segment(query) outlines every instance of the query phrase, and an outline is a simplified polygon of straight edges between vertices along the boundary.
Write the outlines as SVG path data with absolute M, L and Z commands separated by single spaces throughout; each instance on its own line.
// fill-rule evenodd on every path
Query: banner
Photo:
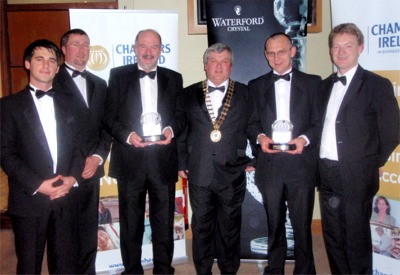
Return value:
M 80 28 L 84 30 L 88 33 L 91 43 L 91 56 L 88 65 L 89 71 L 108 81 L 110 69 L 119 66 L 136 63 L 136 59 L 133 48 L 137 33 L 141 30 L 151 28 L 159 32 L 162 38 L 162 47 L 163 49 L 158 62 L 159 66 L 166 67 L 178 71 L 179 58 L 178 31 L 178 13 L 173 11 L 115 10 L 109 9 L 105 10 L 99 9 L 70 9 L 70 22 L 71 28 Z
M 219 42 L 229 45 L 234 53 L 234 59 L 231 78 L 235 80 L 246 84 L 251 80 L 271 70 L 265 58 L 264 51 L 265 40 L 270 35 L 277 32 L 283 32 L 290 36 L 297 49 L 297 54 L 293 59 L 293 67 L 305 71 L 306 33 L 306 27 L 308 7 L 308 1 L 258 0 L 206 0 L 206 10 L 208 41 L 209 45 Z M 254 172 L 247 173 L 247 188 L 242 210 L 241 249 L 241 260 L 266 260 L 268 252 L 268 231 L 267 220 L 261 196 L 254 182 Z M 288 213 L 287 212 L 286 233 L 288 250 L 286 259 L 294 259 L 294 237 Z M 247 155 L 251 156 L 251 151 L 248 145 Z
M 219 42 L 223 42 L 231 47 L 234 53 L 234 63 L 231 76 L 234 80 L 247 84 L 249 80 L 253 79 L 270 71 L 270 68 L 264 56 L 264 46 L 266 38 L 270 35 L 277 32 L 283 32 L 290 36 L 294 44 L 297 48 L 297 54 L 293 60 L 293 66 L 305 72 L 306 33 L 306 27 L 308 7 L 308 1 L 258 0 L 206 0 L 207 27 L 208 41 L 209 45 Z
M 352 1 L 340 0 L 331 1 L 332 7 L 332 27 L 342 23 L 351 22 L 356 24 L 360 28 L 364 35 L 364 40 L 365 48 L 359 59 L 359 63 L 366 69 L 370 70 L 388 79 L 393 83 L 394 93 L 400 105 L 400 20 L 398 8 L 398 0 L 383 0 L 379 1 L 369 0 L 354 0 Z M 400 168 L 400 145 L 392 154 L 384 167 L 383 175 L 380 178 L 380 188 L 374 200 L 371 222 L 371 227 L 372 241 L 374 246 L 373 261 L 373 274 L 400 274 Z M 379 219 L 375 219 L 379 214 L 379 209 L 387 213 L 383 223 L 379 223 Z
M 169 11 L 110 10 L 93 9 L 70 9 L 70 27 L 82 29 L 88 33 L 91 43 L 91 51 L 87 69 L 108 82 L 110 70 L 115 67 L 135 63 L 136 59 L 133 48 L 137 33 L 141 30 L 151 28 L 159 32 L 162 38 L 162 51 L 157 65 L 178 71 L 178 12 Z M 102 177 L 100 184 L 100 193 L 99 218 L 98 241 L 98 251 L 96 261 L 96 273 L 119 273 L 124 270 L 120 253 L 118 196 L 117 181 L 109 177 Z M 187 262 L 185 235 L 185 211 L 187 206 L 184 194 L 186 186 L 182 186 L 181 180 L 177 185 L 176 189 L 174 233 L 174 254 L 173 263 Z M 145 229 L 142 248 L 142 264 L 145 269 L 153 267 L 152 235 L 147 211 L 145 215 Z M 108 172 L 109 159 L 105 162 L 106 175 Z

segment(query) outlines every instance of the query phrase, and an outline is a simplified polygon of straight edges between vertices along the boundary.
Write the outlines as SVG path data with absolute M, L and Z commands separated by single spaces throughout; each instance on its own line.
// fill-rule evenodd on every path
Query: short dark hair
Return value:
M 271 39 L 274 39 L 278 37 L 278 36 L 282 36 L 286 37 L 291 46 L 293 46 L 293 42 L 290 36 L 286 34 L 283 32 L 278 32 L 274 33 L 267 37 L 267 39 L 265 41 L 264 46 L 264 50 L 266 50 L 266 46 L 267 42 Z
M 206 64 L 207 64 L 208 60 L 209 57 L 211 52 L 221 53 L 226 50 L 230 55 L 230 60 L 232 65 L 234 57 L 233 52 L 229 46 L 225 44 L 221 43 L 216 43 L 208 47 L 203 56 L 203 63 Z
M 87 33 L 84 30 L 77 28 L 73 29 L 72 29 L 63 34 L 63 36 L 61 38 L 60 43 L 61 47 L 66 46 L 68 42 L 69 38 L 70 35 L 73 34 L 84 35 L 88 37 L 89 37 Z
M 55 43 L 46 39 L 40 39 L 35 41 L 28 45 L 24 52 L 24 58 L 23 56 L 24 61 L 32 62 L 31 61 L 33 56 L 36 49 L 39 48 L 44 48 L 48 50 L 49 51 L 54 53 L 56 57 L 57 65 L 60 65 L 61 59 L 61 52 L 60 50 Z
M 333 47 L 332 46 L 334 37 L 339 34 L 343 34 L 345 33 L 356 36 L 359 45 L 363 45 L 364 43 L 364 37 L 362 31 L 353 23 L 344 23 L 338 25 L 332 29 L 329 35 L 328 44 L 329 42 L 329 48 Z

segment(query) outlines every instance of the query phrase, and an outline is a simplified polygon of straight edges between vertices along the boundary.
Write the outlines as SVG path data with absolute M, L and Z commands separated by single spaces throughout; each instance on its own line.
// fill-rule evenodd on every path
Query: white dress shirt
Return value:
M 275 90 L 276 108 L 277 120 L 286 120 L 290 121 L 290 102 L 291 84 L 291 80 L 287 81 L 283 79 L 278 79 L 280 80 L 275 81 L 274 86 L 275 84 Z M 284 73 L 285 74 L 291 71 L 293 69 L 291 69 Z M 292 72 L 290 75 L 292 80 Z M 273 72 L 277 74 L 275 71 Z
M 143 113 L 144 114 L 152 112 L 158 113 L 157 109 L 158 95 L 157 74 L 156 75 L 154 79 L 152 79 L 148 76 L 147 76 L 140 78 L 140 83 L 141 97 Z M 139 65 L 139 70 L 143 70 Z M 155 69 L 152 71 L 156 71 L 156 67 Z

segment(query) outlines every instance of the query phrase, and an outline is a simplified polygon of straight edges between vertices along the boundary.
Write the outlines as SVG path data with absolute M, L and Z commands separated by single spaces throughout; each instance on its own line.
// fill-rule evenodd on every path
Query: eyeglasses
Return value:
M 277 52 L 266 52 L 266 56 L 269 58 L 274 58 L 276 56 L 281 57 L 291 50 L 291 48 L 287 49 L 289 50 L 281 50 Z

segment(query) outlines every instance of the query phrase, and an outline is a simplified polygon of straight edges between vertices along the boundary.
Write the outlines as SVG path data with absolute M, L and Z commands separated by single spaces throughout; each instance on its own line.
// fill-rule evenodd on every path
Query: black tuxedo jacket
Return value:
M 393 92 L 393 87 L 389 80 L 368 71 L 359 66 L 352 80 L 344 97 L 337 116 L 336 123 L 336 137 L 339 163 L 344 176 L 354 183 L 359 181 L 359 184 L 351 184 L 351 186 L 357 186 L 365 190 L 365 182 L 371 182 L 362 180 L 363 177 L 374 178 L 374 186 L 367 187 L 373 196 L 379 188 L 379 179 L 378 168 L 384 165 L 392 152 L 399 143 L 399 109 L 398 104 Z M 333 86 L 332 75 L 323 81 L 323 104 L 325 112 Z
M 202 82 L 198 82 L 184 89 L 184 93 L 181 103 L 187 124 L 186 132 L 178 137 L 179 159 L 179 170 L 189 170 L 189 180 L 191 185 L 205 186 L 209 186 L 213 179 L 217 179 L 219 183 L 231 183 L 236 178 L 243 173 L 250 160 L 246 155 L 247 139 L 247 128 L 251 119 L 250 104 L 247 86 L 235 81 L 234 91 L 230 107 L 226 117 L 220 128 L 222 135 L 220 142 L 213 142 L 210 138 L 210 134 L 213 130 L 213 126 L 206 105 L 202 87 Z M 222 105 L 219 112 L 219 116 L 222 109 Z
M 34 101 L 28 88 L 14 95 L 1 99 L 1 166 L 8 176 L 9 184 L 9 195 L 8 210 L 9 214 L 25 217 L 38 217 L 48 210 L 51 202 L 48 197 L 40 193 L 34 194 L 42 182 L 58 175 L 73 176 L 79 181 L 84 161 L 79 154 L 79 142 L 77 138 L 77 127 L 76 120 L 70 107 L 71 98 L 56 90 L 54 97 L 54 105 L 57 128 L 57 149 L 58 157 L 56 174 L 53 173 L 53 163 L 45 135 Z
M 97 178 L 104 176 L 104 164 L 108 156 L 112 139 L 110 135 L 106 131 L 103 126 L 102 121 L 105 111 L 105 106 L 107 90 L 107 85 L 106 81 L 95 75 L 87 71 L 86 83 L 87 87 L 87 94 L 88 106 L 84 99 L 65 65 L 63 64 L 55 78 L 54 82 L 54 86 L 59 88 L 60 90 L 73 96 L 74 100 L 74 106 L 77 113 L 77 120 L 80 125 L 80 128 L 86 129 L 85 135 L 80 134 L 81 144 L 81 153 L 85 158 L 94 154 L 101 156 L 103 160 L 102 166 L 97 169 L 96 174 L 92 177 Z
M 140 120 L 142 113 L 141 93 L 140 86 L 139 72 L 137 64 L 132 64 L 111 69 L 107 96 L 105 122 L 106 126 L 114 139 L 111 152 L 111 157 L 109 175 L 115 178 L 123 178 L 127 180 L 142 179 L 146 176 L 145 172 L 151 172 L 159 176 L 159 182 L 177 182 L 177 152 L 175 140 L 174 138 L 169 145 L 152 145 L 145 148 L 136 148 L 126 142 L 131 132 L 135 132 L 142 137 L 143 133 L 142 126 Z M 176 138 L 184 128 L 177 106 L 178 95 L 182 93 L 182 76 L 178 73 L 169 69 L 157 66 L 158 103 L 157 101 L 158 113 L 161 115 L 163 127 L 171 126 Z M 148 171 L 148 163 L 151 163 L 152 171 Z
M 285 153 L 270 154 L 262 152 L 261 148 L 259 147 L 257 155 L 257 177 L 265 178 L 273 176 L 269 171 L 272 166 L 280 167 L 280 170 L 289 178 L 295 178 L 303 180 L 311 179 L 315 184 L 318 151 L 321 133 L 321 110 L 320 106 L 321 100 L 319 96 L 321 85 L 321 80 L 320 76 L 305 74 L 293 68 L 292 73 L 290 100 L 290 120 L 293 124 L 292 139 L 304 134 L 309 139 L 310 144 L 304 148 L 302 154 L 298 155 L 292 155 Z M 251 141 L 256 147 L 258 134 L 263 133 L 272 139 L 272 130 L 271 126 L 277 118 L 276 109 L 275 88 L 273 76 L 273 71 L 270 72 L 255 79 L 249 82 L 249 90 L 254 101 L 254 107 L 253 112 L 255 112 L 259 123 L 255 126 L 251 128 Z

